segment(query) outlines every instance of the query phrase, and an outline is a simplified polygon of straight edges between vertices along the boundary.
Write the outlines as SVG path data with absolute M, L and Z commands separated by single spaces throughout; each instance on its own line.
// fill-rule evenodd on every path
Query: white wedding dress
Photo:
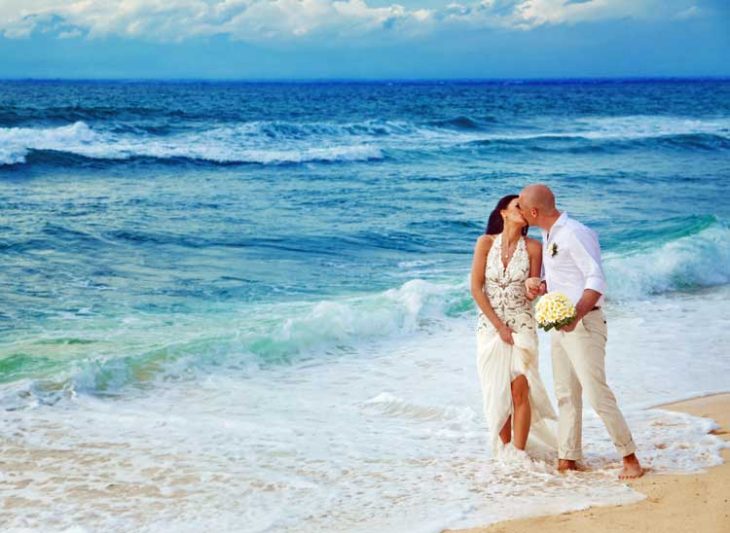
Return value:
M 531 424 L 527 448 L 539 445 L 538 441 L 552 450 L 558 448 L 554 429 L 546 422 L 557 418 L 539 374 L 538 363 L 538 341 L 532 304 L 526 297 L 524 281 L 529 277 L 530 264 L 525 239 L 521 238 L 506 268 L 500 258 L 502 234 L 495 238 L 487 257 L 485 273 L 485 292 L 495 312 L 513 332 L 514 345 L 505 343 L 495 328 L 483 313 L 479 313 L 477 332 L 477 367 L 482 390 L 484 411 L 491 440 L 493 453 L 498 456 L 504 448 L 499 437 L 500 430 L 512 414 L 511 383 L 519 375 L 524 374 L 529 384 L 529 397 L 531 408 Z

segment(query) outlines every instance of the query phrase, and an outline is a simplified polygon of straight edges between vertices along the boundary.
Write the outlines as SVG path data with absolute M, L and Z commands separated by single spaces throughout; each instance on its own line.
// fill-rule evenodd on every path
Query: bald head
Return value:
M 548 231 L 560 215 L 559 211 L 556 208 L 554 195 L 548 186 L 541 184 L 532 184 L 524 188 L 519 195 L 519 209 L 524 218 L 530 226 L 536 226 Z
M 545 215 L 550 215 L 554 214 L 556 210 L 555 197 L 553 193 L 549 187 L 543 184 L 533 184 L 525 187 L 520 194 L 520 202 L 524 207 L 537 209 Z

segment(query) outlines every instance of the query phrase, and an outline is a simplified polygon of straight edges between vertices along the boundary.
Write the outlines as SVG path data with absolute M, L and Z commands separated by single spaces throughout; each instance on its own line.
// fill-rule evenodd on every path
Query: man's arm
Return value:
M 577 314 L 575 322 L 580 320 L 594 308 L 603 294 L 591 289 L 585 289 L 579 301 L 576 305 L 576 312 Z
M 577 266 L 583 274 L 585 279 L 584 288 L 581 298 L 576 304 L 576 319 L 562 330 L 568 332 L 572 331 L 580 320 L 594 308 L 601 297 L 605 292 L 607 286 L 604 273 L 601 266 L 600 245 L 596 234 L 587 228 L 579 228 L 571 234 L 570 252 L 575 261 Z

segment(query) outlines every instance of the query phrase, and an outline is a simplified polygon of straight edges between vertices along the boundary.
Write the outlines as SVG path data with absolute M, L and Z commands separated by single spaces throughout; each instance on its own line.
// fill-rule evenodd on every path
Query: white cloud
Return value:
M 84 35 L 82 31 L 76 28 L 72 28 L 74 29 L 60 31 L 57 36 L 61 39 L 69 39 L 81 37 Z
M 573 23 L 621 17 L 640 17 L 645 13 L 646 5 L 650 3 L 631 0 L 593 0 L 589 2 L 567 2 L 563 0 L 528 0 L 519 5 L 517 21 L 522 26 L 532 27 L 545 24 Z
M 695 18 L 702 16 L 703 11 L 695 5 L 693 5 L 677 13 L 674 18 L 680 20 Z
M 699 15 L 699 11 L 692 0 L 525 0 L 518 5 L 515 26 L 529 28 L 546 24 L 559 24 L 566 23 L 570 24 L 602 20 L 623 19 L 651 20 L 676 18 L 678 13 L 688 18 Z
M 71 26 L 87 30 L 90 37 L 112 35 L 167 40 L 178 40 L 200 35 L 227 34 L 239 39 L 250 40 L 304 36 L 316 33 L 347 37 L 396 28 L 408 34 L 418 31 L 429 24 L 431 13 L 428 9 L 409 9 L 397 4 L 384 7 L 371 7 L 363 0 L 92 0 L 3 0 L 0 4 L 0 32 L 11 38 L 27 36 L 50 16 L 59 17 Z
M 444 3 L 443 7 L 429 9 L 393 4 L 381 7 L 370 6 L 365 0 L 1 0 L 0 5 L 0 31 L 6 38 L 23 38 L 40 28 L 55 27 L 59 37 L 73 37 L 84 34 L 91 38 L 113 35 L 134 38 L 174 41 L 197 36 L 225 34 L 234 39 L 249 41 L 290 40 L 313 38 L 354 39 L 375 34 L 395 38 L 406 38 L 432 31 L 440 26 L 451 27 L 455 25 L 474 28 L 502 27 L 528 29 L 547 24 L 575 23 L 616 18 L 688 17 L 697 16 L 698 11 L 690 0 L 488 0 Z

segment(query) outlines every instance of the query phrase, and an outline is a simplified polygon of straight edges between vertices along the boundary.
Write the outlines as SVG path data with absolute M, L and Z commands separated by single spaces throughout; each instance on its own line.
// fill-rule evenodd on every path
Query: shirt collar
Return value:
M 550 232 L 543 231 L 543 238 L 546 243 L 553 238 L 558 229 L 563 226 L 567 222 L 568 218 L 568 213 L 564 211 L 560 215 L 551 228 Z
M 568 218 L 568 213 L 564 211 L 561 214 L 554 224 L 552 228 L 551 227 L 551 232 L 553 232 L 559 227 L 565 224 Z

